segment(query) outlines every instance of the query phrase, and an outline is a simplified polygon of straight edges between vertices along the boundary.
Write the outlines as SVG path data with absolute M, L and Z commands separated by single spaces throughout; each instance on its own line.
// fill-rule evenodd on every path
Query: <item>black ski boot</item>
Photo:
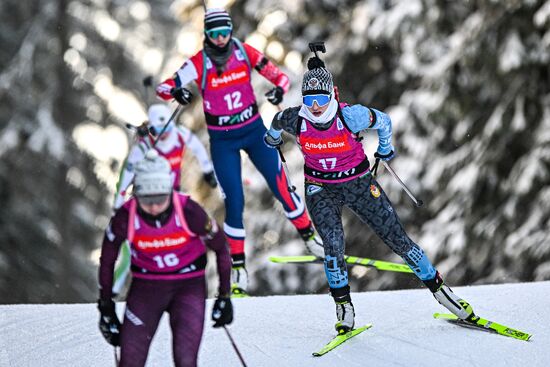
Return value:
M 350 293 L 350 289 L 349 285 L 342 288 L 330 288 L 331 294 L 334 299 L 336 305 L 336 309 L 337 323 L 335 324 L 335 328 L 338 334 L 342 334 L 346 333 L 354 328 L 354 307 L 352 303 Z

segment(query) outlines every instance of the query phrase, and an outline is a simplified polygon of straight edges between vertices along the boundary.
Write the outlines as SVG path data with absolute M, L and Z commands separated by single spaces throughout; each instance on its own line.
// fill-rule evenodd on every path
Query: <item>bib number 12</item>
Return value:
M 237 91 L 234 92 L 230 94 L 227 94 L 223 97 L 227 104 L 227 108 L 230 110 L 236 109 L 242 107 L 243 105 L 241 101 L 241 93 Z

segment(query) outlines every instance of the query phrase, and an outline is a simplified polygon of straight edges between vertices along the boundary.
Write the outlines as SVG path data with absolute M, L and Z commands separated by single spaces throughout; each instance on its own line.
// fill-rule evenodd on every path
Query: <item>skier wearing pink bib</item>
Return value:
M 187 148 L 189 148 L 199 163 L 203 179 L 210 187 L 215 188 L 217 184 L 212 163 L 209 158 L 206 149 L 195 134 L 185 127 L 176 125 L 173 120 L 165 127 L 170 118 L 172 112 L 165 104 L 152 104 L 148 110 L 148 118 L 146 135 L 140 137 L 132 146 L 129 153 L 122 166 L 115 196 L 114 209 L 118 209 L 124 202 L 127 189 L 132 183 L 134 176 L 134 167 L 136 163 L 142 160 L 147 150 L 153 147 L 159 154 L 167 159 L 171 166 L 173 181 L 173 186 L 176 191 L 180 189 L 182 163 Z
M 279 147 L 282 143 L 282 129 L 294 135 L 304 157 L 306 205 L 324 244 L 325 256 L 324 266 L 331 293 L 336 305 L 337 322 L 335 328 L 341 334 L 354 328 L 354 309 L 351 299 L 345 255 L 344 234 L 341 215 L 344 206 L 349 208 L 381 238 L 387 246 L 404 259 L 417 276 L 432 292 L 436 300 L 461 319 L 470 319 L 475 316 L 471 306 L 452 292 L 420 247 L 408 237 L 389 199 L 369 170 L 369 164 L 358 135 L 363 130 L 372 129 L 378 132 L 378 147 L 375 158 L 388 161 L 394 157 L 394 149 L 391 143 L 392 133 L 391 121 L 388 115 L 377 110 L 360 105 L 349 106 L 338 102 L 335 97 L 332 75 L 317 56 L 308 61 L 308 70 L 304 75 L 302 87 L 303 102 L 301 107 L 289 108 L 277 114 L 264 138 L 269 147 Z
M 99 328 L 105 339 L 112 345 L 121 347 L 119 366 L 145 366 L 149 347 L 164 312 L 168 313 L 173 339 L 173 358 L 176 367 L 196 366 L 198 351 L 202 337 L 205 314 L 206 284 L 205 278 L 206 246 L 216 252 L 217 268 L 219 279 L 218 296 L 211 313 L 215 328 L 232 323 L 233 313 L 230 297 L 230 281 L 231 261 L 224 235 L 201 207 L 188 196 L 173 190 L 170 163 L 154 150 L 150 150 L 142 160 L 135 164 L 134 195 L 116 211 L 105 232 L 102 246 L 99 271 L 100 297 L 98 303 L 100 314 Z M 114 266 L 120 247 L 126 239 L 130 245 L 132 280 L 126 301 L 126 307 L 122 326 L 117 315 L 112 291 Z
M 127 191 L 134 179 L 134 169 L 137 163 L 143 159 L 146 152 L 154 146 L 154 149 L 170 163 L 173 188 L 179 192 L 183 158 L 187 148 L 191 151 L 199 164 L 203 179 L 210 187 L 215 188 L 217 184 L 212 163 L 209 158 L 206 149 L 195 134 L 185 127 L 176 125 L 174 121 L 169 122 L 172 112 L 165 104 L 152 104 L 148 110 L 148 122 L 142 131 L 138 130 L 138 139 L 132 146 L 129 153 L 122 166 L 117 184 L 113 208 L 117 210 L 126 201 Z M 130 255 L 127 243 L 122 245 L 118 264 L 115 271 L 115 278 L 113 288 L 114 293 L 120 294 L 130 270 Z
M 209 9 L 205 15 L 205 33 L 204 48 L 185 62 L 172 78 L 165 81 L 157 87 L 157 95 L 166 100 L 174 98 L 182 105 L 190 103 L 192 96 L 190 91 L 184 88 L 188 83 L 195 82 L 203 98 L 203 107 L 206 123 L 210 138 L 211 155 L 217 177 L 224 195 L 226 213 L 224 231 L 230 244 L 233 263 L 233 286 L 234 294 L 246 293 L 247 285 L 247 273 L 245 269 L 245 255 L 244 246 L 246 234 L 243 222 L 244 198 L 241 174 L 241 151 L 245 151 L 255 166 L 265 178 L 272 192 L 283 207 L 287 217 L 298 231 L 310 252 L 319 257 L 324 256 L 321 242 L 316 235 L 310 219 L 300 198 L 295 193 L 288 190 L 287 180 L 278 153 L 268 148 L 263 144 L 263 136 L 266 130 L 260 115 L 251 82 L 251 74 L 254 69 L 276 86 L 266 94 L 268 101 L 275 105 L 282 103 L 283 95 L 288 91 L 289 85 L 288 77 L 261 53 L 251 46 L 232 37 L 233 24 L 228 13 L 221 9 Z

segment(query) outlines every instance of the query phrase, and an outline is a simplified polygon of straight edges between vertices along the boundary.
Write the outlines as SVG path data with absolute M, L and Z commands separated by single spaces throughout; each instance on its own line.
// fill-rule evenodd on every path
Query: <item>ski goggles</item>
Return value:
M 220 36 L 224 37 L 223 38 L 227 37 L 231 33 L 231 29 L 227 28 L 223 28 L 225 29 L 217 29 L 206 31 L 207 36 L 212 39 L 216 39 Z
M 163 203 L 168 199 L 169 195 L 170 194 L 157 194 L 159 195 L 154 195 L 138 196 L 137 198 L 139 203 L 142 205 L 148 206 L 153 205 L 159 205 Z
M 167 133 L 171 131 L 173 127 L 173 125 L 171 121 L 170 123 L 164 130 L 164 125 L 156 126 L 149 126 L 149 133 L 155 137 L 162 133 Z
M 307 95 L 303 96 L 303 104 L 308 107 L 313 107 L 313 104 L 316 102 L 319 107 L 323 107 L 329 103 L 331 99 L 331 95 L 329 94 L 316 94 L 312 95 Z

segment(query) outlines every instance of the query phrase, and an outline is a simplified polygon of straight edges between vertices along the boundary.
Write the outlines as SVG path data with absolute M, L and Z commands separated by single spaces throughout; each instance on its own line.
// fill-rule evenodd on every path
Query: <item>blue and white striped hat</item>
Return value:
M 204 30 L 205 32 L 213 30 L 219 30 L 228 29 L 232 32 L 233 26 L 232 21 L 230 15 L 226 10 L 219 8 L 213 8 L 207 10 L 205 14 L 204 23 Z

